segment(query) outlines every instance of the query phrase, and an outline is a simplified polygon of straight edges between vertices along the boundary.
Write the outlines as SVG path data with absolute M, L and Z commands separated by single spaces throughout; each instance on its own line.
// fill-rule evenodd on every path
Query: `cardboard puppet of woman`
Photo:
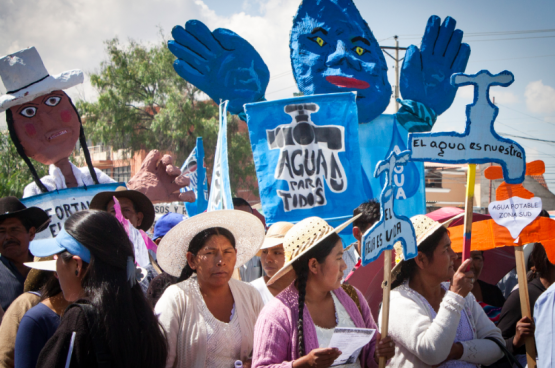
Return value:
M 115 182 L 111 178 L 101 171 L 93 167 L 80 117 L 71 99 L 63 90 L 83 83 L 84 75 L 82 71 L 75 69 L 51 76 L 46 69 L 36 49 L 32 47 L 0 58 L 0 75 L 7 91 L 5 95 L 0 96 L 0 112 L 5 111 L 9 133 L 18 153 L 28 165 L 34 181 L 25 187 L 23 197 L 28 197 L 59 189 Z M 190 192 L 181 194 L 177 193 L 180 188 L 188 184 L 188 179 L 182 176 L 180 170 L 172 164 L 171 156 L 164 156 L 160 165 L 156 165 L 160 158 L 160 153 L 155 150 L 147 155 L 140 171 L 129 181 L 128 188 L 145 193 L 153 203 L 169 201 L 189 201 Z M 68 160 L 75 147 L 78 139 L 80 141 L 86 161 L 87 167 L 78 168 Z M 30 159 L 31 158 L 45 165 L 50 165 L 49 174 L 40 179 Z

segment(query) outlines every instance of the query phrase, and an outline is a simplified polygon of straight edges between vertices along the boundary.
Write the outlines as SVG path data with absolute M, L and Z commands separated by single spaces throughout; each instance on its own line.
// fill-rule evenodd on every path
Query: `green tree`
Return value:
M 27 166 L 23 160 L 18 154 L 10 138 L 7 130 L 5 131 L 0 131 L 0 197 L 13 196 L 21 199 L 25 186 L 34 181 Z M 33 160 L 32 162 L 40 178 L 41 177 L 48 174 L 48 167 Z
M 131 153 L 143 149 L 147 150 L 156 149 L 174 152 L 175 162 L 181 164 L 195 146 L 197 136 L 202 136 L 206 154 L 206 163 L 210 174 L 217 139 L 218 127 L 218 106 L 200 91 L 177 75 L 172 66 L 175 58 L 166 47 L 166 40 L 154 45 L 144 45 L 131 40 L 128 45 L 123 46 L 116 37 L 106 42 L 108 60 L 101 63 L 99 72 L 90 75 L 91 83 L 98 91 L 99 95 L 97 102 L 78 101 L 77 107 L 84 119 L 84 126 L 88 138 L 95 142 L 111 145 L 116 149 L 130 149 Z M 255 172 L 248 135 L 245 129 L 238 129 L 242 123 L 236 116 L 228 116 L 228 134 L 230 177 L 233 193 L 240 187 L 256 190 Z

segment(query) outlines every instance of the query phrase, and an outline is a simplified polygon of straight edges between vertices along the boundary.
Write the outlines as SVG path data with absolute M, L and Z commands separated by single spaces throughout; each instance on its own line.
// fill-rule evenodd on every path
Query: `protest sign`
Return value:
M 384 187 L 380 197 L 380 220 L 364 233 L 362 240 L 362 265 L 365 266 L 378 258 L 384 250 L 392 250 L 395 243 L 399 241 L 403 244 L 404 256 L 406 260 L 413 258 L 417 255 L 416 235 L 412 224 L 409 217 L 397 215 L 394 209 L 394 204 L 398 188 L 393 178 L 396 167 L 406 165 L 410 158 L 410 151 L 405 151 L 399 154 L 392 151 L 387 160 L 379 162 L 376 168 L 375 175 L 377 178 L 384 173 L 386 178 Z
M 117 187 L 126 185 L 123 183 L 111 183 L 109 184 L 103 184 L 63 189 L 49 192 L 21 199 L 21 202 L 27 207 L 35 206 L 44 210 L 50 217 L 51 221 L 47 229 L 39 233 L 35 236 L 35 240 L 46 239 L 55 237 L 63 227 L 66 220 L 74 213 L 83 210 L 88 210 L 91 199 L 98 193 L 108 191 L 115 191 Z
M 358 119 L 354 92 L 293 98 L 275 101 L 247 104 L 245 108 L 259 185 L 262 207 L 267 223 L 271 224 L 280 221 L 296 222 L 310 216 L 316 216 L 326 219 L 336 219 L 352 216 L 352 212 L 365 198 L 362 181 L 358 135 Z
M 181 169 L 182 174 L 186 176 L 190 179 L 190 184 L 188 187 L 181 189 L 181 192 L 190 191 L 194 191 L 196 199 L 195 202 L 185 202 L 186 211 L 189 216 L 193 216 L 206 210 L 208 200 L 208 196 L 206 171 L 206 167 L 204 159 L 204 151 L 202 137 L 197 137 L 196 146 L 182 166 Z M 198 164 L 200 161 L 201 165 Z
M 155 214 L 160 216 L 171 212 L 180 214 L 184 215 L 188 215 L 188 211 L 187 211 L 186 207 L 180 204 L 168 203 L 159 203 L 154 205 Z M 176 203 L 180 203 L 182 202 L 178 202 Z
M 510 184 L 523 183 L 525 172 L 525 151 L 519 144 L 514 141 L 499 136 L 494 129 L 494 123 L 498 113 L 498 108 L 489 100 L 489 90 L 491 86 L 509 86 L 514 80 L 513 74 L 506 70 L 494 76 L 488 71 L 483 70 L 474 75 L 454 74 L 451 78 L 451 83 L 456 86 L 474 85 L 474 103 L 467 106 L 466 113 L 467 119 L 465 131 L 461 133 L 453 132 L 413 133 L 409 134 L 409 143 L 412 160 L 454 164 L 466 163 L 471 164 L 480 164 L 493 162 L 501 165 L 505 181 Z
M 538 197 L 528 199 L 517 197 L 512 197 L 502 201 L 491 202 L 488 207 L 492 219 L 498 224 L 507 228 L 515 240 L 518 237 L 521 231 L 535 219 L 540 213 L 542 209 L 542 200 Z
M 219 104 L 219 130 L 217 143 L 214 161 L 214 165 L 209 199 L 207 207 L 207 211 L 210 211 L 226 209 L 233 209 L 233 206 L 231 194 L 231 188 L 229 178 L 228 156 L 227 141 L 227 107 L 228 101 L 225 101 Z

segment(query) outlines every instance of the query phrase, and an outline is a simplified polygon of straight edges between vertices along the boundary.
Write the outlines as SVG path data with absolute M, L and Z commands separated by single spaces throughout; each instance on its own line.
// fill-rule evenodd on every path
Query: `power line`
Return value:
M 508 134 L 509 133 L 498 132 L 498 133 L 503 135 L 504 136 L 518 138 L 524 139 L 537 141 L 551 143 L 555 143 L 555 141 L 551 140 L 546 140 L 535 138 L 526 137 L 514 135 Z
M 523 112 L 518 110 L 513 109 L 505 105 L 504 105 L 497 103 L 495 104 L 503 107 L 515 112 L 517 112 L 524 115 L 540 121 L 544 123 L 550 124 L 551 125 L 555 125 L 554 123 L 551 123 L 536 117 Z
M 537 30 L 530 30 L 510 31 L 506 31 L 484 32 L 465 32 L 463 35 L 468 36 L 476 37 L 487 36 L 514 35 L 519 34 L 544 33 L 548 33 L 555 32 L 555 29 L 541 29 Z M 405 35 L 400 35 L 400 37 L 415 38 L 413 37 L 422 36 L 419 34 L 407 34 Z

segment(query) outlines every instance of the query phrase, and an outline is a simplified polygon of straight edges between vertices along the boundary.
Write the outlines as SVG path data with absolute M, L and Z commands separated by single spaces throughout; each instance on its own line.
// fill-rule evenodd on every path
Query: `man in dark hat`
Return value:
M 7 310 L 12 301 L 23 293 L 25 279 L 31 268 L 26 267 L 23 262 L 33 262 L 33 257 L 29 251 L 29 243 L 34 239 L 35 234 L 45 229 L 50 222 L 50 218 L 42 209 L 35 207 L 26 208 L 16 197 L 6 197 L 0 199 L 0 305 L 3 310 Z
M 140 192 L 133 190 L 129 190 L 122 186 L 111 192 L 101 192 L 95 195 L 90 203 L 90 209 L 105 211 L 115 215 L 114 202 L 113 197 L 116 197 L 120 203 L 122 214 L 136 228 L 140 230 L 148 231 L 154 222 L 155 216 L 154 206 L 147 196 Z

